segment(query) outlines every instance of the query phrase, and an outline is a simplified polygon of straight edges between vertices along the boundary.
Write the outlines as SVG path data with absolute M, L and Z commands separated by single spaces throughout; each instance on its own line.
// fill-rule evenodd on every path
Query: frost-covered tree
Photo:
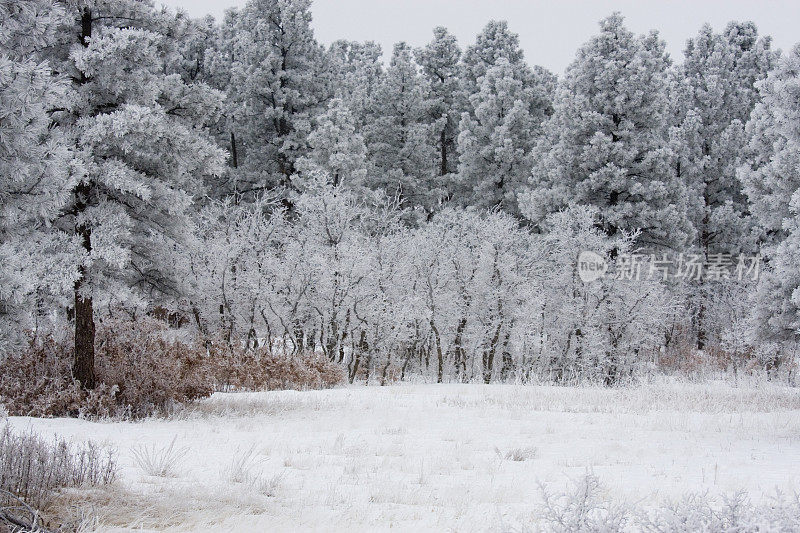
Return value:
M 470 111 L 463 114 L 459 127 L 458 148 L 459 152 L 458 201 L 465 205 L 473 205 L 482 208 L 499 208 L 511 214 L 518 214 L 517 198 L 522 186 L 526 184 L 531 171 L 531 154 L 546 114 L 547 102 L 538 98 L 536 88 L 526 84 L 526 76 L 519 77 L 519 70 L 502 57 L 496 65 L 488 69 L 480 79 L 479 91 L 469 97 Z M 522 69 L 523 74 L 529 71 Z
M 263 195 L 252 202 L 236 202 L 231 198 L 209 201 L 194 218 L 194 237 L 182 247 L 178 266 L 182 271 L 180 291 L 184 297 L 183 301 L 198 330 L 207 339 L 219 333 L 229 345 L 242 341 L 249 347 L 258 347 L 260 338 L 273 339 L 280 332 L 270 328 L 275 322 L 263 322 L 276 297 L 272 290 L 283 269 L 279 259 L 279 247 L 293 235 L 277 199 Z
M 70 162 L 72 156 L 63 132 L 52 128 L 52 111 L 64 105 L 68 82 L 62 77 L 54 75 L 52 66 L 41 58 L 41 51 L 54 43 L 56 26 L 64 13 L 47 0 L 5 1 L 0 3 L 0 107 L 2 114 L 0 121 L 0 355 L 16 343 L 23 328 L 35 328 L 40 308 L 68 292 L 77 274 L 77 264 L 68 234 L 56 231 L 50 223 L 68 199 L 68 192 L 73 182 L 73 174 Z
M 381 82 L 384 72 L 382 61 L 382 48 L 376 43 L 369 41 L 363 43 L 351 41 L 340 40 L 333 43 L 328 52 L 328 64 L 334 84 L 333 89 L 334 96 L 344 102 L 354 117 L 358 131 L 362 131 L 364 127 L 373 117 L 373 101 L 375 97 L 375 92 Z
M 309 180 L 314 180 L 321 174 L 335 187 L 340 185 L 353 191 L 360 191 L 364 188 L 370 167 L 367 158 L 367 151 L 364 139 L 356 129 L 356 122 L 350 110 L 341 99 L 335 98 L 329 102 L 327 110 L 317 118 L 315 127 L 308 137 L 309 153 L 298 160 L 297 166 L 299 173 L 298 180 L 305 183 Z
M 800 60 L 800 49 L 795 47 L 778 60 L 775 68 L 764 81 L 757 84 L 761 101 L 756 104 L 746 128 L 749 142 L 746 151 L 746 159 L 738 170 L 738 174 L 750 202 L 750 209 L 757 218 L 767 234 L 767 243 L 779 242 L 789 234 L 785 222 L 794 216 L 793 196 L 800 187 L 800 153 L 797 148 L 800 137 L 796 131 L 797 109 L 796 95 Z
M 750 201 L 751 210 L 767 233 L 768 240 L 763 250 L 769 262 L 769 267 L 760 280 L 757 301 L 753 315 L 758 340 L 796 340 L 800 325 L 800 299 L 798 266 L 800 259 L 800 127 L 800 99 L 800 46 L 796 46 L 777 61 L 776 67 L 765 80 L 757 84 L 761 100 L 755 107 L 747 127 L 749 142 L 747 159 L 739 170 L 739 176 Z
M 428 121 L 429 113 L 428 89 L 426 81 L 419 73 L 410 48 L 406 43 L 398 43 L 395 47 L 390 64 L 375 92 L 371 110 L 372 118 L 365 127 L 364 134 L 370 159 L 377 169 L 374 175 L 369 178 L 369 188 L 385 190 L 390 194 L 398 194 L 404 206 L 420 206 L 430 213 L 441 198 L 443 192 L 436 186 L 437 160 L 434 129 Z
M 520 200 L 522 212 L 535 224 L 540 224 L 546 216 L 571 204 L 593 205 L 599 208 L 606 233 L 612 236 L 641 229 L 639 243 L 644 246 L 680 248 L 693 236 L 688 216 L 686 187 L 674 176 L 674 155 L 668 145 L 669 116 L 667 71 L 669 60 L 656 33 L 638 37 L 624 27 L 622 15 L 615 14 L 600 22 L 601 32 L 580 48 L 577 58 L 568 68 L 558 90 L 555 113 L 546 126 L 545 136 L 536 147 L 530 190 Z
M 526 332 L 527 358 L 522 365 L 523 372 L 547 377 L 555 381 L 566 382 L 586 379 L 610 385 L 629 378 L 652 361 L 662 341 L 667 317 L 672 308 L 672 300 L 661 278 L 649 275 L 646 261 L 637 268 L 624 258 L 633 248 L 634 236 L 608 237 L 598 223 L 599 211 L 595 206 L 574 206 L 550 216 L 545 221 L 545 232 L 534 247 L 534 296 L 524 311 L 530 322 Z M 604 257 L 609 267 L 606 275 L 588 283 L 579 279 L 577 258 L 580 252 L 590 250 Z M 634 274 L 640 268 L 641 276 Z
M 496 65 L 500 59 L 505 59 L 511 66 L 524 68 L 524 55 L 519 43 L 519 35 L 509 30 L 507 22 L 493 20 L 488 23 L 477 37 L 475 43 L 465 49 L 462 60 L 460 78 L 462 97 L 466 100 L 479 90 L 480 80 L 490 68 Z
M 186 216 L 195 196 L 201 194 L 205 178 L 220 172 L 224 156 L 207 137 L 200 125 L 219 108 L 221 95 L 200 83 L 186 83 L 179 73 L 170 74 L 165 63 L 165 49 L 171 45 L 164 20 L 148 1 L 118 0 L 107 2 L 65 2 L 66 14 L 59 29 L 60 44 L 50 49 L 56 70 L 71 78 L 70 97 L 74 103 L 57 117 L 60 125 L 69 132 L 75 157 L 72 164 L 81 170 L 57 224 L 77 237 L 82 250 L 78 278 L 75 284 L 75 376 L 86 389 L 94 387 L 94 362 L 95 300 L 136 305 L 137 296 L 151 302 L 160 295 L 177 296 L 170 256 L 190 229 Z
M 720 253 L 754 253 L 759 231 L 750 214 L 746 198 L 736 172 L 747 142 L 744 127 L 758 98 L 755 83 L 765 77 L 774 61 L 769 38 L 759 38 L 755 24 L 731 22 L 720 35 L 706 25 L 687 43 L 684 62 L 674 71 L 671 102 L 675 108 L 675 126 L 672 131 L 672 146 L 676 156 L 676 175 L 686 184 L 689 197 L 688 212 L 696 233 L 696 240 L 692 243 L 706 258 Z M 701 279 L 692 292 L 698 348 L 703 348 L 709 340 L 719 344 L 721 331 L 728 321 L 721 318 L 726 309 L 732 308 L 717 296 L 729 289 L 714 281 Z M 713 309 L 716 302 L 722 305 Z
M 234 172 L 235 190 L 241 194 L 251 195 L 269 189 L 291 190 L 291 177 L 296 173 L 296 160 L 307 152 L 307 140 L 312 118 L 322 111 L 331 94 L 324 50 L 315 40 L 311 26 L 310 0 L 251 0 L 240 11 L 230 11 L 225 19 L 217 49 L 211 52 L 215 85 L 227 94 L 227 126 L 230 136 L 230 153 L 235 156 L 232 163 L 238 170 Z
M 461 53 L 456 38 L 443 27 L 435 27 L 433 40 L 424 47 L 417 50 L 415 54 L 416 59 L 428 81 L 430 105 L 429 109 L 430 119 L 438 133 L 438 142 L 437 146 L 439 165 L 440 186 L 446 190 L 445 196 L 451 196 L 450 176 L 457 171 L 456 145 L 460 115 L 459 82 L 459 64 Z
M 730 22 L 721 34 L 714 33 L 710 25 L 705 25 L 696 36 L 687 42 L 684 62 L 676 69 L 672 100 L 677 109 L 675 137 L 677 141 L 674 147 L 677 156 L 676 171 L 685 184 L 692 201 L 689 205 L 691 220 L 697 230 L 697 245 L 705 254 L 749 252 L 753 251 L 755 237 L 745 195 L 736 174 L 746 142 L 744 127 L 758 99 L 755 83 L 766 77 L 774 62 L 774 54 L 770 49 L 770 38 L 759 38 L 755 24 Z
M 458 138 L 459 165 L 455 188 L 455 200 L 462 205 L 474 205 L 484 208 L 500 207 L 515 215 L 519 214 L 517 196 L 520 186 L 526 182 L 531 169 L 530 156 L 541 128 L 541 124 L 551 113 L 554 76 L 540 67 L 532 69 L 525 63 L 517 34 L 510 32 L 506 22 L 491 21 L 484 29 L 473 44 L 465 50 L 461 67 L 461 103 L 466 110 L 461 117 Z

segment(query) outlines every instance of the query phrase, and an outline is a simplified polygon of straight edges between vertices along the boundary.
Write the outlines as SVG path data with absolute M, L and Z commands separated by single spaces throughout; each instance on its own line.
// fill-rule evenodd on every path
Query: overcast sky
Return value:
M 507 0 L 315 0 L 312 7 L 316 39 L 327 45 L 337 39 L 378 41 L 386 54 L 390 53 L 394 43 L 403 40 L 416 47 L 431 40 L 433 26 L 446 26 L 458 39 L 462 48 L 474 41 L 475 36 L 489 19 L 507 19 L 512 30 L 519 33 L 528 63 L 541 65 L 560 74 L 573 58 L 578 47 L 597 31 L 597 21 L 614 11 L 620 11 L 625 16 L 629 28 L 640 34 L 655 28 L 668 43 L 668 50 L 675 61 L 680 60 L 686 39 L 695 34 L 705 21 L 719 31 L 729 20 L 753 20 L 762 34 L 772 35 L 775 48 L 788 49 L 800 40 L 800 0 L 777 0 Z M 155 0 L 173 7 L 182 7 L 195 17 L 211 13 L 219 19 L 227 8 L 244 5 L 245 0 Z

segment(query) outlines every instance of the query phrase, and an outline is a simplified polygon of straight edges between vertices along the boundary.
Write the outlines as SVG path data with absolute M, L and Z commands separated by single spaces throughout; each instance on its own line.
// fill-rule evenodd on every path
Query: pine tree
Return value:
M 800 92 L 800 46 L 796 46 L 788 53 L 779 59 L 775 68 L 766 79 L 757 84 L 761 100 L 755 107 L 746 128 L 750 139 L 745 163 L 739 169 L 739 176 L 750 201 L 751 210 L 767 233 L 766 245 L 762 250 L 769 264 L 768 270 L 762 274 L 753 313 L 754 324 L 758 340 L 796 340 L 800 324 L 800 279 L 797 266 L 800 259 L 800 131 L 797 126 L 800 122 L 800 103 L 797 97 Z
M 672 100 L 678 108 L 674 135 L 679 139 L 674 148 L 678 157 L 676 170 L 686 184 L 693 202 L 689 205 L 691 219 L 697 230 L 697 246 L 705 253 L 736 253 L 740 251 L 752 251 L 755 244 L 753 225 L 748 212 L 747 200 L 735 172 L 746 142 L 744 127 L 758 99 L 755 84 L 766 76 L 775 61 L 769 38 L 759 38 L 755 24 L 731 22 L 722 34 L 715 34 L 710 26 L 705 25 L 695 38 L 689 40 L 685 52 L 685 61 L 677 68 Z
M 428 91 L 425 79 L 419 74 L 409 46 L 400 42 L 395 47 L 390 64 L 375 92 L 369 120 L 363 129 L 370 160 L 376 167 L 375 174 L 368 180 L 368 186 L 373 189 L 382 189 L 391 194 L 398 194 L 404 206 L 409 207 L 419 206 L 430 214 L 441 199 L 442 191 L 436 187 L 435 178 L 437 174 L 436 164 L 435 135 L 433 127 L 427 120 L 429 113 Z
M 52 302 L 68 291 L 77 274 L 77 266 L 69 236 L 54 229 L 50 223 L 67 200 L 67 193 L 73 181 L 70 160 L 72 156 L 62 131 L 52 128 L 51 112 L 64 104 L 67 85 L 66 79 L 53 74 L 52 66 L 41 58 L 41 51 L 54 43 L 56 26 L 64 13 L 47 0 L 4 1 L 0 2 L 0 107 L 2 114 L 0 121 L 0 356 L 17 344 L 24 329 L 35 329 L 39 305 Z
M 677 157 L 676 174 L 686 184 L 690 199 L 688 213 L 698 236 L 693 244 L 705 257 L 715 254 L 754 253 L 759 231 L 749 213 L 746 196 L 736 175 L 746 141 L 744 126 L 758 98 L 754 83 L 765 77 L 773 62 L 769 39 L 759 39 L 754 23 L 732 23 L 720 34 L 715 34 L 709 25 L 705 25 L 695 37 L 687 42 L 684 62 L 676 69 L 671 100 L 677 111 L 672 136 L 673 148 Z M 698 348 L 704 348 L 708 338 L 719 337 L 719 330 L 731 320 L 711 320 L 730 306 L 714 307 L 721 290 L 717 283 L 701 280 L 693 289 Z
M 506 21 L 497 21 L 493 20 L 488 23 L 477 37 L 476 42 L 464 51 L 461 68 L 461 88 L 463 100 L 468 100 L 469 96 L 478 92 L 481 78 L 485 76 L 490 68 L 497 65 L 500 59 L 504 59 L 512 66 L 524 66 L 524 55 L 519 43 L 519 38 L 518 34 L 511 32 Z
M 536 147 L 530 190 L 520 198 L 522 212 L 536 224 L 541 224 L 545 217 L 571 204 L 594 205 L 600 209 L 605 232 L 610 236 L 641 230 L 639 244 L 643 246 L 681 248 L 692 236 L 692 228 L 687 217 L 685 186 L 675 177 L 674 156 L 668 146 L 668 115 L 667 71 L 669 60 L 664 51 L 664 46 L 655 33 L 638 38 L 624 27 L 621 15 L 615 14 L 601 21 L 601 33 L 582 46 L 575 61 L 569 66 L 559 89 L 555 113 L 546 126 L 546 135 Z
M 285 192 L 291 190 L 291 177 L 296 171 L 296 160 L 307 152 L 306 138 L 310 130 L 312 119 L 323 110 L 331 92 L 324 50 L 315 40 L 311 26 L 310 0 L 250 0 L 242 10 L 229 12 L 222 29 L 214 60 L 214 79 L 220 89 L 227 92 L 227 127 L 230 134 L 231 154 L 236 154 L 234 165 L 239 169 L 235 172 L 236 190 L 239 194 L 252 195 L 264 190 L 278 188 Z
M 521 185 L 525 183 L 531 171 L 531 153 L 541 132 L 541 125 L 552 112 L 552 94 L 555 77 L 538 66 L 534 71 L 525 63 L 517 35 L 509 31 L 506 22 L 491 21 L 478 37 L 476 43 L 465 50 L 462 66 L 461 94 L 466 110 L 461 117 L 458 140 L 459 163 L 455 189 L 456 201 L 462 205 L 474 205 L 484 209 L 499 207 L 515 215 L 519 214 L 517 196 Z
M 489 69 L 481 79 L 480 91 L 470 97 L 471 113 L 463 113 L 458 141 L 459 151 L 459 171 L 460 201 L 467 205 L 473 205 L 486 209 L 498 207 L 509 213 L 518 214 L 517 195 L 522 185 L 526 183 L 531 170 L 530 157 L 544 115 L 542 106 L 538 105 L 531 89 L 525 87 L 523 81 L 515 77 L 514 68 L 504 59 L 500 59 L 497 65 Z
M 342 187 L 355 191 L 362 191 L 370 169 L 367 159 L 367 152 L 363 137 L 357 132 L 355 119 L 347 106 L 338 97 L 329 102 L 327 111 L 318 117 L 315 127 L 309 136 L 308 141 L 310 148 L 308 155 L 300 158 L 297 164 L 299 174 L 298 178 L 303 184 L 322 175 L 333 187 Z
M 75 376 L 86 389 L 94 387 L 94 298 L 134 304 L 136 297 L 150 299 L 163 294 L 175 295 L 174 274 L 169 267 L 172 250 L 185 239 L 190 227 L 186 215 L 195 195 L 200 195 L 206 177 L 220 172 L 224 158 L 199 125 L 219 108 L 222 95 L 200 83 L 187 84 L 178 73 L 170 74 L 165 63 L 169 23 L 145 1 L 119 0 L 108 2 L 68 2 L 60 31 L 60 45 L 50 49 L 56 69 L 72 78 L 70 90 L 75 105 L 59 114 L 59 125 L 69 132 L 76 160 L 72 164 L 82 170 L 58 221 L 60 227 L 75 234 L 83 252 L 75 286 Z
M 440 179 L 439 186 L 445 190 L 444 197 L 449 198 L 452 194 L 451 176 L 457 171 L 457 160 L 456 147 L 460 115 L 459 84 L 459 62 L 461 54 L 456 38 L 443 27 L 435 27 L 434 32 L 434 39 L 424 47 L 416 51 L 415 58 L 428 82 L 429 92 L 429 120 L 438 132 L 439 175 Z
M 340 40 L 333 43 L 328 52 L 328 62 L 331 79 L 335 80 L 333 89 L 335 97 L 340 99 L 346 105 L 356 122 L 356 129 L 361 132 L 366 124 L 372 119 L 373 105 L 376 91 L 383 78 L 384 72 L 381 60 L 382 52 L 381 46 L 371 41 L 362 43 Z
M 796 149 L 800 137 L 794 127 L 798 115 L 797 102 L 792 98 L 797 90 L 800 65 L 800 49 L 796 47 L 777 61 L 774 69 L 765 80 L 757 84 L 761 101 L 757 103 L 746 126 L 748 141 L 745 160 L 737 172 L 749 200 L 751 210 L 767 233 L 767 244 L 779 242 L 787 236 L 786 222 L 794 216 L 793 196 L 800 187 L 800 152 Z

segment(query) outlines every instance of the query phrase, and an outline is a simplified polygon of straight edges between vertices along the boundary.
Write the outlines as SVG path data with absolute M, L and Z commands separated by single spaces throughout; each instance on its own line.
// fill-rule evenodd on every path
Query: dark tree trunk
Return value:
M 501 329 L 502 329 L 502 321 L 497 326 L 494 334 L 489 345 L 488 349 L 484 351 L 482 360 L 483 364 L 483 376 L 485 384 L 489 384 L 491 381 L 493 370 L 495 356 L 499 342 Z
M 89 390 L 94 389 L 96 384 L 94 366 L 95 352 L 94 348 L 95 334 L 95 326 L 93 318 L 93 302 L 91 296 L 83 297 L 80 293 L 83 283 L 84 269 L 81 269 L 81 277 L 75 284 L 75 354 L 73 370 L 73 375 L 79 382 L 84 389 Z
M 447 143 L 446 128 L 441 131 L 440 137 L 440 175 L 443 176 L 448 173 L 447 148 Z
M 443 368 L 444 364 L 442 348 L 441 343 L 441 338 L 438 330 L 434 323 L 433 319 L 431 319 L 430 324 L 431 329 L 434 335 L 436 352 L 437 356 L 437 383 L 442 383 L 443 379 Z
M 231 157 L 231 164 L 232 168 L 238 168 L 238 153 L 236 139 L 235 134 L 232 130 L 230 133 Z
M 702 275 L 699 280 L 700 290 L 699 289 L 700 301 L 697 316 L 697 349 L 702 350 L 706 347 L 707 338 L 705 320 L 706 296 L 705 284 Z M 710 223 L 709 204 L 709 198 L 704 194 L 705 209 L 700 236 L 700 246 L 704 254 L 703 259 L 705 263 L 708 259 L 710 244 L 710 236 L 708 228 Z
M 85 266 L 81 266 L 79 270 L 79 277 L 76 281 L 74 288 L 75 310 L 75 330 L 73 376 L 81 385 L 86 390 L 94 389 L 96 384 L 95 375 L 95 326 L 93 316 L 93 302 L 90 293 L 82 294 L 86 280 L 87 274 Z M 82 213 L 86 208 L 90 200 L 91 188 L 90 183 L 82 182 L 75 188 L 75 212 L 76 216 Z M 84 47 L 88 46 L 92 33 L 92 17 L 91 10 L 86 8 L 82 14 L 81 25 L 81 43 Z M 85 225 L 76 225 L 75 232 L 80 237 L 82 246 L 88 255 L 91 251 L 91 229 Z M 81 83 L 85 83 L 86 77 L 81 73 Z
M 457 327 L 456 334 L 453 345 L 454 347 L 456 371 L 457 375 L 461 382 L 466 382 L 468 379 L 466 369 L 466 351 L 463 345 L 463 334 L 467 325 L 467 317 L 463 314 Z
M 81 266 L 79 270 L 79 277 L 74 286 L 75 308 L 75 346 L 73 375 L 85 389 L 89 390 L 95 388 L 94 357 L 95 326 L 93 318 L 93 303 L 91 295 L 82 294 L 87 274 L 85 266 Z M 81 183 L 76 189 L 76 208 L 79 213 L 85 209 L 90 191 L 89 184 Z M 83 224 L 75 228 L 76 234 L 80 236 L 83 249 L 87 254 L 91 252 L 91 230 Z

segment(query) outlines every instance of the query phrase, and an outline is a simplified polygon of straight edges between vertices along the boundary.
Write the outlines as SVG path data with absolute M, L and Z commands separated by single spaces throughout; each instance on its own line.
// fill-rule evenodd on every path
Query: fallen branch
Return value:
M 5 500 L 16 502 L 16 505 L 7 505 L 0 507 L 0 523 L 5 523 L 11 526 L 11 531 L 27 532 L 34 533 L 56 533 L 38 524 L 39 513 L 23 501 L 17 496 L 6 490 L 0 488 L 0 493 Z M 24 516 L 30 515 L 30 519 L 26 521 L 20 514 Z

